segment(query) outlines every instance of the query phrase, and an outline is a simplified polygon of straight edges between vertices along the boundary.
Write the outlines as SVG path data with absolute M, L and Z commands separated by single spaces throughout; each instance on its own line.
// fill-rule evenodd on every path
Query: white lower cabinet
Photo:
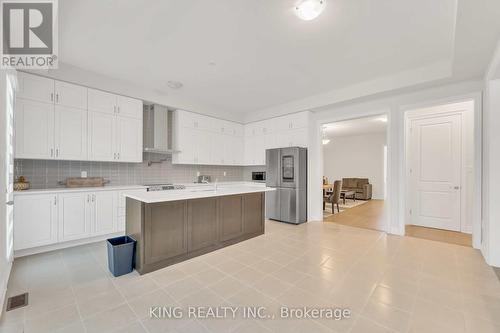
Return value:
M 90 200 L 91 194 L 87 193 L 78 192 L 74 193 L 59 194 L 58 197 L 58 241 L 67 241 L 89 237 L 91 234 L 91 216 L 90 212 L 91 208 L 91 204 Z
M 52 244 L 57 242 L 58 238 L 58 221 L 57 219 L 58 213 L 57 209 L 58 199 L 57 195 L 51 194 L 43 194 L 39 195 L 24 195 L 15 197 L 14 202 L 14 250 L 19 250 Z
M 62 191 L 49 194 L 22 194 L 14 196 L 14 250 L 22 250 L 71 241 L 106 235 L 125 231 L 125 201 L 122 193 L 130 190 L 119 191 L 113 190 L 104 190 L 102 191 Z
M 112 233 L 117 231 L 117 215 L 118 211 L 117 196 L 117 192 L 111 191 L 101 191 L 90 194 L 92 195 L 91 201 L 92 205 L 92 235 L 100 235 Z

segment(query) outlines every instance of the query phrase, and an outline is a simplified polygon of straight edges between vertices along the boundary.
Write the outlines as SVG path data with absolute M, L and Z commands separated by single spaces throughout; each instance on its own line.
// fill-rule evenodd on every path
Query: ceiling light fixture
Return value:
M 301 0 L 295 7 L 295 11 L 297 16 L 303 20 L 309 21 L 314 19 L 320 15 L 323 10 L 325 6 L 325 0 Z
M 172 89 L 179 89 L 183 87 L 183 84 L 181 82 L 175 81 L 168 81 L 167 83 L 168 87 L 170 87 Z

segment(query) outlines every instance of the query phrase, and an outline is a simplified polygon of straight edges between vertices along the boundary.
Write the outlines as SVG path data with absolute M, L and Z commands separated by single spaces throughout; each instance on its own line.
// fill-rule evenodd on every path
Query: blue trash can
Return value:
M 108 258 L 108 266 L 111 273 L 116 277 L 132 272 L 134 268 L 135 264 L 135 254 L 136 240 L 128 236 L 122 236 L 120 237 L 112 238 L 107 240 Z

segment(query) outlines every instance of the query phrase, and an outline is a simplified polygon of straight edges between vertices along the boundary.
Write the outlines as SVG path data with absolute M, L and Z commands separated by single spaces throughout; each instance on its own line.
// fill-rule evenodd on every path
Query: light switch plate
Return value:
M 87 178 L 87 171 L 81 171 L 81 178 Z

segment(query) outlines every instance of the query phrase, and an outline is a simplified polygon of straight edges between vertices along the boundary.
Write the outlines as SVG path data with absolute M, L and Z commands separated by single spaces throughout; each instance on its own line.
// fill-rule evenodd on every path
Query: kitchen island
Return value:
M 137 241 L 135 264 L 137 270 L 141 275 L 242 241 L 259 235 L 264 234 L 265 192 L 275 190 L 261 186 L 240 185 L 236 186 L 219 186 L 199 188 L 126 194 L 126 233 Z

